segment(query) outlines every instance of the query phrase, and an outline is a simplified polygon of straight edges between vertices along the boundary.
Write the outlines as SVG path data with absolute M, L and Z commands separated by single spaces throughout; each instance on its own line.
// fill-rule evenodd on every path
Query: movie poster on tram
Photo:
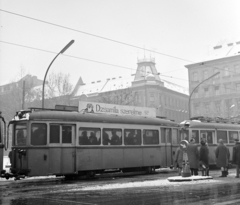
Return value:
M 112 104 L 108 104 L 92 102 L 81 102 L 80 100 L 79 105 L 79 109 L 78 107 L 79 112 L 90 113 L 112 114 L 120 115 L 135 116 L 152 117 L 156 117 L 156 108 L 141 107 L 129 106 L 120 105 Z

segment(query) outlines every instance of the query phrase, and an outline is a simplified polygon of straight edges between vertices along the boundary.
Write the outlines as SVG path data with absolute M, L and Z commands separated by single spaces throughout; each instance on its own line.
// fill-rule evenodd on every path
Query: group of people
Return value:
M 87 131 L 83 131 L 80 137 L 79 138 L 79 144 L 82 145 L 99 145 L 100 143 L 100 142 L 97 138 L 94 132 L 91 132 L 89 137 L 88 138 Z
M 186 150 L 189 165 L 191 173 L 191 175 L 198 175 L 199 167 L 201 168 L 202 172 L 202 176 L 209 176 L 209 149 L 207 144 L 205 140 L 201 140 L 201 145 L 199 150 L 198 147 L 196 143 L 194 138 L 192 138 L 189 143 Z M 222 139 L 219 139 L 219 143 L 215 151 L 216 163 L 216 164 L 221 170 L 221 176 L 219 177 L 227 177 L 228 173 L 228 166 L 230 158 L 230 153 L 228 148 L 224 143 Z M 232 163 L 237 165 L 236 166 L 236 178 L 239 178 L 240 156 L 240 143 L 238 139 L 235 139 L 235 145 L 233 148 L 233 152 Z M 182 150 L 180 146 L 179 146 L 176 151 L 175 158 L 175 165 L 178 169 L 179 173 L 181 176 L 183 160 L 183 155 L 184 151 Z
M 200 149 L 198 151 L 198 147 L 195 143 L 195 139 L 193 138 L 192 138 L 186 149 L 187 158 L 187 162 L 188 161 L 191 173 L 191 175 L 198 175 L 199 166 L 200 167 L 201 167 L 203 176 L 209 176 L 209 162 L 208 158 L 209 154 L 209 150 L 205 140 L 202 140 Z M 183 156 L 184 152 L 182 148 L 181 150 L 180 144 L 176 151 L 175 158 L 175 165 L 178 169 L 179 173 L 179 175 L 181 175 L 183 162 Z

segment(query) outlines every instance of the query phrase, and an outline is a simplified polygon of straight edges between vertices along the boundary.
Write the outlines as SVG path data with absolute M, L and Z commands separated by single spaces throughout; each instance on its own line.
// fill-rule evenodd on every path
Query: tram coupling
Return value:
M 2 170 L 1 173 L 1 178 L 4 178 L 8 180 L 8 179 L 13 178 L 15 179 L 13 180 L 18 180 L 22 179 L 26 177 L 27 176 L 23 175 L 16 173 L 17 174 L 6 172 L 6 170 Z

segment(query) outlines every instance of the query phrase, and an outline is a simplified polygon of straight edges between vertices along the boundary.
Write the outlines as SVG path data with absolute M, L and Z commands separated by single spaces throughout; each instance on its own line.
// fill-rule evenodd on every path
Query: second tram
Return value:
M 225 145 L 229 148 L 230 152 L 230 160 L 231 162 L 232 154 L 232 149 L 235 143 L 234 139 L 240 139 L 240 125 L 238 124 L 229 123 L 226 121 L 216 119 L 206 118 L 198 118 L 191 120 L 187 120 L 181 123 L 180 122 L 182 139 L 185 139 L 189 141 L 192 138 L 194 138 L 196 143 L 200 144 L 201 140 L 203 140 L 208 143 L 209 151 L 209 162 L 212 166 L 216 164 L 215 151 L 219 141 L 219 138 L 223 140 Z

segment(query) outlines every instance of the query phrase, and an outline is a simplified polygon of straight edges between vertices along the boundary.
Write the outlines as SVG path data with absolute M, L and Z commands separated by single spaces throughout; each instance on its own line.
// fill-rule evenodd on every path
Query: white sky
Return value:
M 60 55 L 52 65 L 49 72 L 62 72 L 71 75 L 71 83 L 75 85 L 80 75 L 85 83 L 120 76 L 130 76 L 137 67 L 137 58 L 144 58 L 143 50 L 84 34 L 76 31 L 81 31 L 129 44 L 155 51 L 166 55 L 161 55 L 151 52 L 145 51 L 145 57 L 155 57 L 157 71 L 166 76 L 159 77 L 182 86 L 188 87 L 188 77 L 187 70 L 184 65 L 203 61 L 213 46 L 226 41 L 231 42 L 240 41 L 240 0 L 234 0 L 117 0 L 10 0 L 0 0 L 0 85 L 8 83 L 20 78 L 21 67 L 27 74 L 36 75 L 39 79 L 43 79 L 47 68 L 56 54 L 13 45 L 15 44 L 58 53 L 72 38 L 76 42 L 63 54 L 78 57 L 76 58 Z M 82 60 L 77 58 L 83 58 L 95 61 L 103 62 L 134 69 L 129 69 L 105 65 Z M 25 18 L 18 15 L 25 16 L 69 28 L 72 30 Z M 189 61 L 184 61 L 176 58 L 187 59 Z M 10 14 L 6 12 L 11 12 L 19 15 Z M 177 58 L 165 56 L 169 55 Z

